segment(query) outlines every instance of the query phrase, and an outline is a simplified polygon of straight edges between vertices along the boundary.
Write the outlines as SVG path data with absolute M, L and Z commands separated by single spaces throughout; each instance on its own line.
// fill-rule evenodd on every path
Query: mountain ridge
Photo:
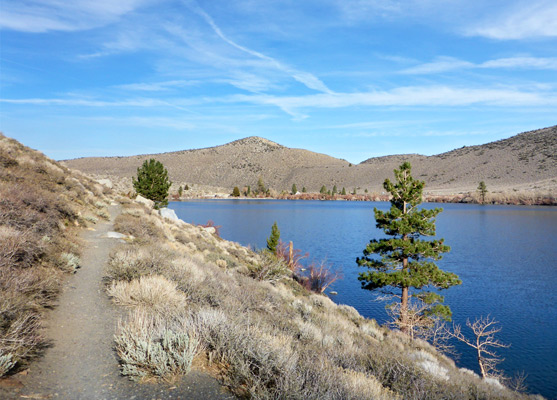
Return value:
M 290 148 L 259 136 L 251 136 L 218 146 L 154 154 L 148 154 L 124 157 L 88 157 L 63 161 L 68 166 L 93 175 L 111 178 L 131 178 L 143 161 L 149 158 L 156 158 L 166 166 L 175 185 L 203 185 L 223 188 L 228 191 L 235 186 L 255 186 L 260 176 L 266 185 L 278 191 L 289 190 L 294 183 L 300 188 L 305 186 L 308 191 L 317 191 L 324 185 L 331 190 L 335 184 L 338 189 L 345 187 L 349 190 L 381 192 L 383 179 L 392 177 L 392 171 L 404 161 L 412 162 L 414 176 L 427 182 L 426 190 L 438 193 L 459 193 L 475 190 L 480 180 L 485 181 L 489 190 L 509 191 L 540 190 L 555 193 L 557 188 L 557 125 L 515 135 L 509 138 L 480 145 L 468 146 L 431 156 L 416 154 L 401 154 L 370 158 L 354 165 L 345 160 L 303 149 Z

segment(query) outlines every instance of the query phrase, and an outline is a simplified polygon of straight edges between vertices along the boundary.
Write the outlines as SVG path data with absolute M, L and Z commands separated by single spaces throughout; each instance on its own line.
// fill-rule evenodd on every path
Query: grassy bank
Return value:
M 26 366 L 29 361 L 39 354 L 46 344 L 40 330 L 45 310 L 54 306 L 64 274 L 73 273 L 79 266 L 79 241 L 76 235 L 80 227 L 94 224 L 98 219 L 107 217 L 105 196 L 101 187 L 81 174 L 70 170 L 19 143 L 0 134 L 0 376 L 15 372 Z
M 208 364 L 224 384 L 240 397 L 250 398 L 335 399 L 516 399 L 527 397 L 499 385 L 482 380 L 470 371 L 457 369 L 453 361 L 437 352 L 426 342 L 409 340 L 406 336 L 377 325 L 375 321 L 363 318 L 353 307 L 334 304 L 328 297 L 308 291 L 296 282 L 285 263 L 263 253 L 256 253 L 235 243 L 222 240 L 204 228 L 162 218 L 155 211 L 130 201 L 116 223 L 119 231 L 129 236 L 126 243 L 115 250 L 107 267 L 107 291 L 115 302 L 129 308 L 128 317 L 122 320 L 115 340 L 122 365 L 122 372 L 135 380 L 172 379 L 188 370 L 192 362 Z

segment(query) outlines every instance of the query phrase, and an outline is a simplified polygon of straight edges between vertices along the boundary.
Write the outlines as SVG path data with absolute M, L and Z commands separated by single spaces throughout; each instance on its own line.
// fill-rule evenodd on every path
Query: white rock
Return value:
M 163 208 L 159 210 L 159 212 L 160 216 L 167 219 L 178 222 L 180 220 L 177 216 L 174 210 L 166 208 Z
M 107 232 L 106 237 L 111 238 L 122 239 L 127 237 L 127 236 L 121 233 L 110 231 L 111 232 Z
M 106 186 L 107 188 L 111 189 L 113 188 L 113 184 L 111 180 L 109 179 L 98 179 L 97 182 L 102 185 Z
M 154 201 L 147 199 L 140 195 L 137 195 L 137 196 L 135 199 L 136 202 L 142 204 L 146 205 L 149 208 L 153 208 L 154 206 Z

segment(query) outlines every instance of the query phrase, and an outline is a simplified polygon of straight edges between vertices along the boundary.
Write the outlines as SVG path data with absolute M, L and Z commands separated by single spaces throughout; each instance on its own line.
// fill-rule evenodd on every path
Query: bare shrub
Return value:
M 452 332 L 447 332 L 453 337 L 476 350 L 479 367 L 483 378 L 496 378 L 501 376 L 501 372 L 497 369 L 497 365 L 504 360 L 495 352 L 495 348 L 507 348 L 511 346 L 503 343 L 494 336 L 501 331 L 501 328 L 495 326 L 498 322 L 489 316 L 476 319 L 473 323 L 467 319 L 466 326 L 472 330 L 475 340 L 470 340 L 464 336 L 459 325 L 454 325 Z
M 33 265 L 43 253 L 42 242 L 29 230 L 21 231 L 9 226 L 0 226 L 0 268 L 5 268 L 15 266 L 23 268 L 27 268 Z
M 133 380 L 145 380 L 152 378 L 170 381 L 177 376 L 185 374 L 190 370 L 192 361 L 197 351 L 198 341 L 187 324 L 187 318 L 183 317 L 178 319 L 166 320 L 157 315 L 150 314 L 143 310 L 137 309 L 131 313 L 126 321 L 119 321 L 118 331 L 115 337 L 116 350 L 121 362 L 121 373 Z
M 309 290 L 319 293 L 323 293 L 329 286 L 342 277 L 341 271 L 333 271 L 330 265 L 323 261 L 319 263 L 313 262 L 307 267 L 307 271 L 298 270 L 296 273 L 301 284 Z

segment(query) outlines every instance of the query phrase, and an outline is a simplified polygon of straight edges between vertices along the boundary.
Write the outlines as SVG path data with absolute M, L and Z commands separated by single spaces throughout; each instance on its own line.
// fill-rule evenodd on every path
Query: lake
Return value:
M 442 269 L 456 273 L 464 283 L 443 292 L 445 303 L 451 306 L 454 322 L 462 325 L 465 335 L 470 333 L 465 326 L 466 320 L 489 315 L 499 321 L 502 329 L 497 338 L 512 347 L 498 351 L 506 359 L 499 365 L 509 377 L 522 370 L 528 375 L 526 381 L 530 393 L 539 393 L 549 398 L 557 398 L 557 207 L 491 206 L 425 203 L 424 208 L 443 207 L 444 211 L 437 217 L 437 233 L 451 249 L 438 264 Z M 361 289 L 357 276 L 362 269 L 355 262 L 370 239 L 382 237 L 382 231 L 375 228 L 373 207 L 387 211 L 391 204 L 383 202 L 305 201 L 299 200 L 202 200 L 169 203 L 180 218 L 191 223 L 203 224 L 210 220 L 221 226 L 220 231 L 223 238 L 256 248 L 264 248 L 273 223 L 277 221 L 283 242 L 293 241 L 294 247 L 310 254 L 310 260 L 325 260 L 342 271 L 343 278 L 330 288 L 339 294 L 330 296 L 335 302 L 353 306 L 364 316 L 385 324 L 387 318 L 383 303 L 374 301 L 372 293 Z M 473 349 L 455 342 L 460 355 L 457 365 L 479 372 Z

